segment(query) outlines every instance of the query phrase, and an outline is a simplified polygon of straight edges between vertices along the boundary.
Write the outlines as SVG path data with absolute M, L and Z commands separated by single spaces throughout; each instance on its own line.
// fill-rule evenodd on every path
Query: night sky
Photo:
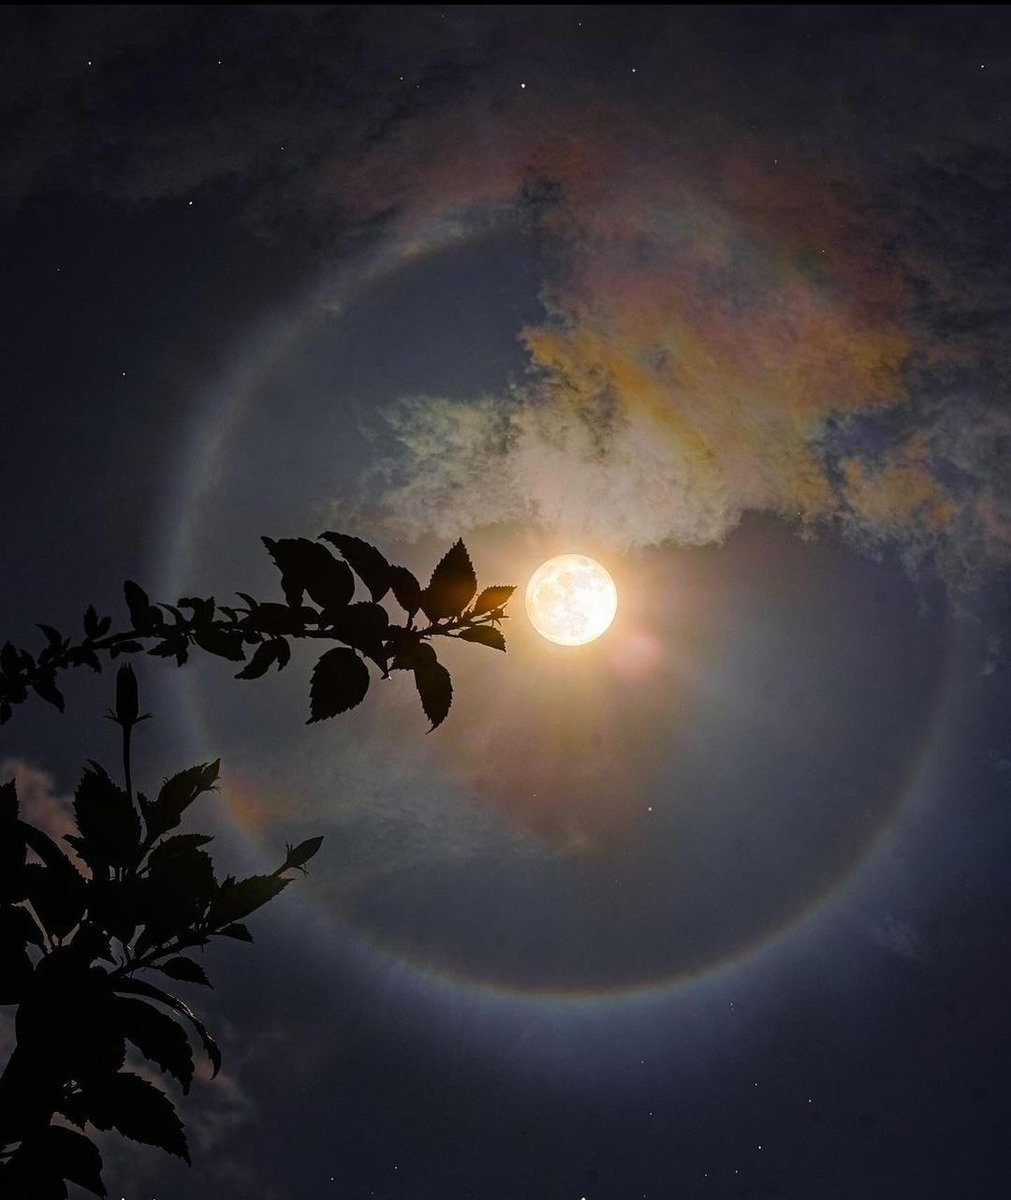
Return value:
M 2 387 L 1 638 L 34 646 L 37 621 L 75 629 L 88 602 L 122 615 L 122 580 L 137 579 L 155 598 L 281 594 L 260 538 L 356 533 L 423 577 L 461 536 L 484 584 L 517 584 L 504 657 L 478 646 L 448 647 L 456 702 L 432 734 L 407 677 L 375 685 L 359 710 L 307 726 L 310 652 L 258 683 L 234 682 L 230 663 L 136 658 L 148 722 L 137 735 L 135 773 L 151 781 L 221 755 L 223 788 L 194 811 L 189 828 L 216 833 L 215 862 L 246 872 L 274 865 L 286 841 L 325 834 L 310 874 L 250 921 L 257 943 L 208 950 L 213 990 L 187 989 L 224 1046 L 225 1071 L 180 1099 L 194 1165 L 100 1134 L 110 1195 L 128 1200 L 951 1200 L 1011 1196 L 1006 1109 L 1011 995 L 1011 572 L 1011 17 L 1003 6 L 136 6 L 6 7 L 0 16 Z M 26 815 L 60 833 L 85 759 L 116 763 L 111 673 L 69 677 L 65 715 L 33 698 L 0 733 L 2 778 L 16 775 Z M 567 551 L 597 557 L 616 579 L 618 618 L 596 643 L 566 648 L 540 638 L 524 614 L 521 589 L 541 561 Z

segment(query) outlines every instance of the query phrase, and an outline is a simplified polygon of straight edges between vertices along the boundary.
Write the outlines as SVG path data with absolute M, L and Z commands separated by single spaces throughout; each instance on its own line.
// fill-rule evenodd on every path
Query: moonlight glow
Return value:
M 617 607 L 617 592 L 611 576 L 601 564 L 586 556 L 575 554 L 566 554 L 548 560 L 535 571 L 526 588 L 526 609 L 534 628 L 548 640 L 562 645 L 580 645 L 590 642 L 604 633 L 613 621 Z

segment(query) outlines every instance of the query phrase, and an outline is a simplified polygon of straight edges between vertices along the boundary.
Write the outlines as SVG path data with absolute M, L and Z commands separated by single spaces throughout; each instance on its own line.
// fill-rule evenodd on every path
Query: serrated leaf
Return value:
M 289 605 L 300 606 L 305 592 L 321 607 L 338 607 L 350 603 L 354 592 L 354 578 L 347 564 L 337 559 L 322 545 L 304 538 L 275 540 L 263 537 L 263 542 L 282 575 L 282 588 Z
M 420 584 L 411 571 L 401 566 L 393 566 L 390 570 L 390 587 L 399 606 L 411 617 L 421 608 L 422 590 Z
M 408 641 L 401 641 L 390 665 L 393 669 L 412 670 L 432 662 L 437 662 L 436 652 L 429 643 L 415 639 Z
M 116 992 L 142 996 L 158 1001 L 184 1016 L 194 1027 L 212 1064 L 212 1077 L 220 1071 L 222 1061 L 220 1051 L 215 1040 L 209 1033 L 203 1024 L 184 1001 L 167 993 L 144 980 L 124 978 L 115 980 L 113 985 Z
M 105 1196 L 106 1192 L 101 1179 L 102 1159 L 97 1147 L 82 1134 L 61 1126 L 48 1126 L 28 1133 L 0 1176 L 0 1192 L 11 1200 L 67 1200 L 66 1180 L 76 1183 L 99 1196 Z
M 360 704 L 367 693 L 370 681 L 368 667 L 355 651 L 348 648 L 338 647 L 324 653 L 318 661 L 312 675 L 310 689 L 310 717 L 307 723 L 312 723 L 338 715 Z
M 290 881 L 275 875 L 259 875 L 237 881 L 228 879 L 221 884 L 212 900 L 208 914 L 208 924 L 214 927 L 230 924 L 247 916 L 274 898 Z
M 150 852 L 148 860 L 149 866 L 156 867 L 158 863 L 164 859 L 180 853 L 187 853 L 209 843 L 214 840 L 211 835 L 195 834 L 179 834 L 159 842 Z
M 127 793 L 112 781 L 102 768 L 94 763 L 89 763 L 76 790 L 73 808 L 76 822 L 84 845 L 76 847 L 82 858 L 94 869 L 104 866 L 127 866 L 132 864 L 139 850 L 141 830 L 139 817 Z
M 460 615 L 473 598 L 477 589 L 476 575 L 463 541 L 459 539 L 437 565 L 428 586 L 422 594 L 421 607 L 431 622 Z
M 222 629 L 212 626 L 194 631 L 193 638 L 197 645 L 209 653 L 233 661 L 243 661 L 245 657 L 244 641 L 241 632 Z
M 117 1016 L 124 1035 L 143 1055 L 179 1081 L 184 1092 L 188 1092 L 193 1078 L 194 1068 L 192 1049 L 185 1031 L 174 1019 L 142 1000 L 118 996 L 115 1001 Z
M 315 618 L 315 610 L 283 604 L 267 602 L 256 606 L 242 621 L 244 628 L 272 635 L 290 635 L 304 632 L 307 620 Z
M 171 937 L 186 932 L 202 919 L 216 888 L 212 862 L 208 854 L 199 849 L 187 848 L 149 861 L 149 871 L 140 881 L 137 915 L 146 928 L 137 943 L 137 950 L 163 944 Z
M 24 822 L 19 822 L 19 828 L 28 845 L 39 857 L 46 866 L 56 871 L 67 870 L 74 870 L 62 849 L 46 834 L 41 830 Z
M 144 1078 L 129 1072 L 121 1072 L 90 1083 L 85 1089 L 91 1122 L 100 1130 L 115 1128 L 124 1136 L 144 1144 L 154 1145 L 189 1162 L 188 1148 L 182 1126 L 173 1104 L 165 1094 Z
M 472 611 L 475 616 L 501 609 L 507 604 L 515 590 L 515 586 L 495 585 L 482 590 L 475 601 Z
M 335 532 L 327 532 L 319 536 L 337 548 L 368 590 L 374 603 L 378 603 L 391 588 L 391 567 L 385 558 L 374 546 L 354 536 Z
M 449 673 L 439 662 L 434 660 L 422 663 L 414 668 L 415 683 L 425 714 L 431 722 L 432 730 L 440 725 L 448 714 L 452 701 L 452 685 Z
M 255 679 L 264 675 L 271 665 L 280 658 L 279 650 L 280 642 L 276 640 L 272 640 L 259 644 L 245 667 L 235 675 L 235 679 Z
M 490 625 L 482 625 L 463 629 L 456 635 L 458 639 L 480 644 L 505 652 L 506 648 L 505 639 L 501 632 Z
M 203 967 L 191 959 L 184 956 L 178 956 L 157 965 L 157 969 L 172 978 L 181 981 L 211 987 L 209 979 Z
M 348 606 L 333 613 L 324 613 L 329 628 L 337 639 L 358 650 L 377 663 L 381 670 L 386 671 L 386 657 L 383 644 L 389 627 L 389 618 L 385 609 L 376 603 L 360 602 Z
M 143 801 L 141 805 L 149 842 L 179 825 L 183 813 L 198 796 L 214 788 L 219 774 L 220 759 L 211 763 L 201 764 L 187 769 L 173 776 L 164 783 L 155 801 Z

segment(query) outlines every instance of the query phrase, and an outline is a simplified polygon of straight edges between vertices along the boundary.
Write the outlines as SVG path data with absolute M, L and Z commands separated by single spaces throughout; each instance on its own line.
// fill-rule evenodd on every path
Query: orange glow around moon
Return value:
M 546 639 L 561 645 L 581 645 L 594 640 L 603 634 L 612 623 L 617 609 L 617 592 L 612 577 L 600 563 L 584 555 L 566 554 L 547 560 L 533 573 L 526 590 L 526 610 L 532 625 Z

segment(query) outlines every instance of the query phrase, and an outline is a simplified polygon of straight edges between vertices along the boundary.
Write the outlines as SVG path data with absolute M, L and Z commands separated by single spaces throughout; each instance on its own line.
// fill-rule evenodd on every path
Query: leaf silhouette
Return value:
M 354 578 L 347 564 L 337 559 L 322 545 L 304 538 L 275 540 L 263 537 L 264 544 L 282 574 L 282 586 L 288 605 L 301 606 L 304 591 L 321 607 L 339 607 L 350 603 L 354 592 Z
M 360 651 L 377 663 L 382 670 L 387 669 L 383 643 L 389 627 L 389 618 L 386 610 L 376 603 L 360 602 L 336 611 L 331 618 L 330 614 L 325 614 L 330 628 L 337 639 Z
M 192 767 L 176 774 L 164 783 L 155 802 L 141 800 L 140 805 L 144 818 L 148 843 L 179 824 L 183 813 L 198 796 L 215 788 L 221 763 L 219 758 L 213 762 Z
M 9 1163 L 0 1167 L 0 1189 L 4 1196 L 16 1200 L 67 1200 L 65 1180 L 69 1180 L 100 1196 L 107 1195 L 101 1180 L 102 1159 L 96 1146 L 81 1133 L 58 1126 L 48 1126 L 25 1137 Z
M 142 887 L 139 914 L 146 928 L 138 940 L 136 950 L 140 952 L 160 944 L 173 935 L 184 932 L 201 919 L 216 890 L 212 860 L 204 851 L 190 847 L 161 857 L 152 856 L 147 874 L 140 882 Z
M 472 611 L 475 616 L 491 612 L 504 607 L 508 602 L 515 590 L 513 586 L 496 585 L 483 589 L 475 601 Z
M 139 633 L 146 633 L 151 631 L 159 625 L 162 619 L 157 609 L 153 607 L 145 591 L 138 584 L 128 579 L 124 584 L 124 593 L 132 624 L 135 631 Z
M 142 1000 L 119 996 L 114 999 L 117 1017 L 124 1035 L 144 1056 L 177 1079 L 185 1093 L 189 1091 L 194 1071 L 192 1048 L 184 1029 L 172 1018 Z
M 324 653 L 318 661 L 313 671 L 310 688 L 310 717 L 307 723 L 312 723 L 335 716 L 357 706 L 364 698 L 368 690 L 370 680 L 368 667 L 355 651 L 349 648 L 338 647 Z
M 276 875 L 259 875 L 236 881 L 228 878 L 220 886 L 211 903 L 208 915 L 208 923 L 213 927 L 232 923 L 251 914 L 279 893 L 291 881 Z
M 212 1064 L 212 1077 L 220 1071 L 222 1061 L 220 1051 L 215 1040 L 185 1002 L 142 980 L 130 978 L 123 978 L 115 980 L 114 987 L 117 992 L 143 996 L 158 1001 L 184 1016 L 193 1025 Z
M 234 661 L 242 661 L 245 657 L 243 635 L 237 630 L 227 630 L 219 628 L 210 627 L 193 632 L 194 641 L 208 653 Z
M 463 541 L 459 539 L 437 565 L 426 590 L 422 593 L 421 607 L 430 621 L 435 621 L 460 615 L 474 597 L 477 589 L 476 575 Z
M 92 1082 L 84 1089 L 91 1121 L 100 1131 L 114 1128 L 129 1139 L 159 1147 L 189 1162 L 188 1148 L 182 1126 L 173 1104 L 165 1094 L 146 1080 L 131 1072 L 121 1072 Z
M 320 535 L 321 539 L 329 542 L 336 547 L 367 588 L 374 603 L 378 603 L 391 588 L 391 567 L 385 558 L 374 546 L 354 536 L 330 531 Z
M 432 660 L 419 663 L 414 669 L 415 684 L 420 697 L 423 709 L 430 722 L 433 729 L 440 725 L 448 714 L 452 701 L 453 690 L 449 672 L 433 656 Z
M 160 860 L 181 852 L 185 853 L 191 850 L 200 848 L 214 840 L 213 836 L 200 834 L 178 834 L 159 842 L 149 854 L 149 866 L 157 864 Z
M 50 1126 L 42 1136 L 44 1157 L 61 1178 L 73 1182 L 99 1196 L 105 1196 L 106 1192 L 101 1179 L 102 1159 L 98 1149 L 91 1140 L 80 1133 L 57 1126 Z
M 400 566 L 392 566 L 391 571 L 391 589 L 398 604 L 411 618 L 421 608 L 422 592 L 420 584 L 414 575 L 407 568 Z
M 458 639 L 484 645 L 505 652 L 506 648 L 505 638 L 500 631 L 489 625 L 481 625 L 462 629 L 457 635 Z
M 427 642 L 412 638 L 398 643 L 395 655 L 391 663 L 392 669 L 413 670 L 420 665 L 438 661 L 434 648 Z
M 138 926 L 144 919 L 142 903 L 147 884 L 145 879 L 128 876 L 122 880 L 94 878 L 88 883 L 88 910 L 91 920 L 101 929 L 124 942 L 132 940 Z
M 161 971 L 169 977 L 180 981 L 211 986 L 209 979 L 203 967 L 191 959 L 184 956 L 178 956 L 158 965 L 157 969 Z
M 261 677 L 276 662 L 280 659 L 282 642 L 278 640 L 271 640 L 260 644 L 255 651 L 245 667 L 235 675 L 235 679 L 255 679 Z
M 141 834 L 140 819 L 127 793 L 115 784 L 98 764 L 90 762 L 84 772 L 75 794 L 73 810 L 82 841 L 75 848 L 93 870 L 108 866 L 120 867 L 132 864 L 137 857 Z
M 243 627 L 276 636 L 297 634 L 303 631 L 307 620 L 313 619 L 316 615 L 314 610 L 269 602 L 256 605 L 243 621 Z
M 77 925 L 84 913 L 86 900 L 85 880 L 65 858 L 65 868 L 56 869 L 40 864 L 29 864 L 25 869 L 27 884 L 27 897 L 48 932 L 59 937 L 65 936 Z
M 181 666 L 185 664 L 188 658 L 188 641 L 185 633 L 169 634 L 162 642 L 146 651 L 150 656 L 175 657 L 177 665 Z
M 36 693 L 43 699 L 63 712 L 65 707 L 64 697 L 55 684 L 51 676 L 39 678 L 33 681 L 31 685 Z
M 83 625 L 86 637 L 93 638 L 100 636 L 100 624 L 97 612 L 93 605 L 89 605 L 85 612 L 83 619 Z

